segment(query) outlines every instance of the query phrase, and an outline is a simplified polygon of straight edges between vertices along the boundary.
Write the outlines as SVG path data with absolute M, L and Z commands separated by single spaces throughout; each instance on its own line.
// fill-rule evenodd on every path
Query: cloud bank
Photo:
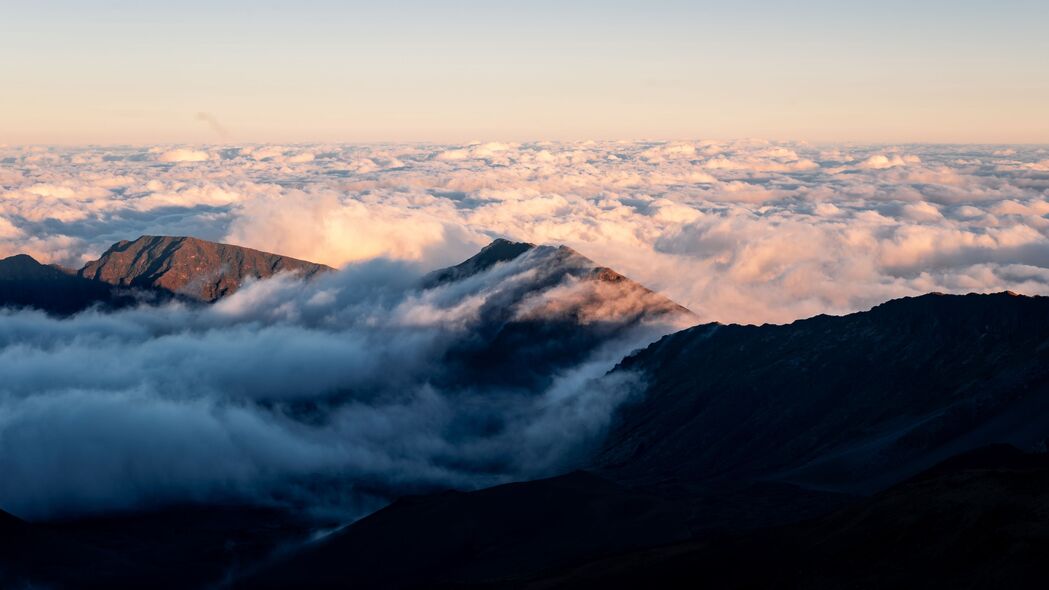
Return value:
M 290 274 L 256 282 L 211 306 L 142 307 L 111 313 L 87 312 L 66 320 L 31 311 L 0 311 L 0 494 L 1 508 L 33 520 L 190 502 L 246 502 L 334 513 L 350 518 L 369 512 L 396 495 L 451 487 L 471 488 L 550 473 L 567 467 L 600 438 L 616 406 L 638 388 L 633 376 L 604 376 L 623 355 L 684 324 L 657 320 L 636 323 L 607 337 L 571 363 L 560 362 L 559 342 L 538 340 L 514 348 L 544 379 L 489 379 L 481 375 L 491 364 L 471 365 L 467 353 L 477 337 L 508 321 L 556 319 L 565 311 L 545 309 L 552 294 L 564 305 L 575 303 L 584 322 L 631 317 L 631 307 L 652 294 L 628 290 L 612 293 L 622 310 L 597 307 L 590 284 L 567 277 L 536 290 L 529 287 L 550 271 L 548 252 L 533 251 L 467 279 L 424 288 L 416 265 L 380 260 L 357 264 L 307 283 Z
M 78 266 L 113 242 L 146 233 L 192 234 L 335 265 L 386 257 L 434 267 L 464 259 L 495 236 L 541 243 L 563 243 L 677 300 L 710 321 L 781 322 L 820 313 L 840 313 L 862 309 L 890 298 L 932 291 L 959 292 L 1010 289 L 1026 293 L 1049 293 L 1049 149 L 1041 147 L 925 146 L 822 146 L 758 141 L 637 142 L 355 146 L 339 145 L 49 149 L 0 148 L 0 255 L 27 252 L 46 261 Z

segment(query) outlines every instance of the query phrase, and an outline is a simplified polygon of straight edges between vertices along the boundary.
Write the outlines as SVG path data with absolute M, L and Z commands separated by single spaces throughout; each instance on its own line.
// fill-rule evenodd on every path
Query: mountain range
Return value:
M 474 329 L 447 349 L 434 384 L 539 391 L 559 372 L 637 330 L 684 328 L 624 356 L 609 375 L 635 376 L 642 390 L 619 408 L 601 444 L 564 475 L 473 491 L 451 490 L 405 497 L 358 521 L 317 527 L 285 512 L 238 506 L 177 506 L 142 514 L 105 516 L 69 523 L 29 523 L 0 512 L 0 585 L 35 583 L 58 587 L 417 588 L 515 588 L 646 587 L 829 588 L 1040 586 L 1049 536 L 1049 306 L 1049 298 L 1011 294 L 927 295 L 900 299 L 846 316 L 819 316 L 783 325 L 700 324 L 689 310 L 568 248 L 497 240 L 463 263 L 422 277 L 419 290 L 459 299 L 486 289 Z M 75 274 L 19 255 L 0 261 L 0 296 L 5 306 L 38 308 L 60 315 L 174 298 L 204 306 L 236 291 L 245 282 L 288 270 L 311 280 L 331 272 L 329 267 L 243 248 L 187 238 L 146 236 L 116 245 Z

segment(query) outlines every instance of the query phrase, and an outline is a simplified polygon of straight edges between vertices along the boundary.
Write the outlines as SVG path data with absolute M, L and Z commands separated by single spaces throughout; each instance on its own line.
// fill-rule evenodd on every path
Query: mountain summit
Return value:
M 601 348 L 636 345 L 653 340 L 661 335 L 696 323 L 696 316 L 686 308 L 612 270 L 598 265 L 572 248 L 495 240 L 473 257 L 456 266 L 436 271 L 423 278 L 422 288 L 455 302 L 480 301 L 476 324 L 471 333 L 451 347 L 442 362 L 447 373 L 461 380 L 467 376 L 471 385 L 493 385 L 540 389 L 562 370 L 578 365 Z
M 306 278 L 333 269 L 327 266 L 243 247 L 207 241 L 191 237 L 155 236 L 144 235 L 133 241 L 120 241 L 109 248 L 98 260 L 88 263 L 77 273 L 82 277 L 124 287 L 140 287 L 165 291 L 201 301 L 212 302 L 235 291 L 249 278 L 267 278 L 281 271 L 299 272 Z
M 628 315 L 654 319 L 659 316 L 686 316 L 694 319 L 694 314 L 686 308 L 607 267 L 603 267 L 569 247 L 541 245 L 523 242 L 514 242 L 501 238 L 493 241 L 474 256 L 457 265 L 432 272 L 423 279 L 423 288 L 431 288 L 471 278 L 494 268 L 497 264 L 514 262 L 529 271 L 529 280 L 521 282 L 520 288 L 514 290 L 515 299 L 522 300 L 559 285 L 563 288 L 544 297 L 545 312 L 575 313 L 577 320 L 597 320 L 602 311 L 611 318 L 622 319 Z M 581 317 L 589 311 L 594 317 Z M 534 306 L 539 301 L 530 301 Z

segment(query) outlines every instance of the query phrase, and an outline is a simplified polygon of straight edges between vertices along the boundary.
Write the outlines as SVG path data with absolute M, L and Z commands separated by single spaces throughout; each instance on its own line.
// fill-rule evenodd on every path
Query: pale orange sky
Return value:
M 225 2 L 219 7 L 195 0 L 174 5 L 156 2 L 33 2 L 10 7 L 0 25 L 0 78 L 0 143 L 155 143 L 432 141 L 716 137 L 759 137 L 816 141 L 1049 143 L 1049 35 L 1049 3 L 1014 0 L 1002 2 L 843 3 L 808 0 L 788 7 L 766 0 L 731 3 L 660 1 L 641 2 L 539 1 L 508 8 L 505 3 L 400 1 L 379 6 L 357 2 Z

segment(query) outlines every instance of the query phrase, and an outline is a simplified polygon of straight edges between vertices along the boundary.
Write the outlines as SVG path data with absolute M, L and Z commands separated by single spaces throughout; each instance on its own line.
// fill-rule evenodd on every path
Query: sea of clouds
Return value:
M 417 262 L 431 268 L 465 259 L 493 237 L 568 245 L 691 308 L 704 320 L 730 322 L 783 322 L 820 313 L 843 313 L 867 308 L 890 298 L 933 291 L 961 292 L 1009 289 L 1030 294 L 1049 293 L 1049 148 L 986 146 L 818 146 L 754 141 L 620 142 L 356 146 L 341 145 L 117 148 L 0 148 L 0 256 L 24 251 L 44 261 L 78 267 L 114 242 L 147 233 L 189 235 L 243 245 L 336 266 L 381 257 Z
M 254 283 L 212 307 L 165 305 L 59 319 L 30 311 L 0 311 L 0 508 L 36 519 L 192 501 L 248 501 L 337 510 L 348 517 L 364 514 L 398 493 L 446 487 L 468 488 L 556 472 L 598 441 L 619 402 L 638 391 L 637 376 L 602 377 L 626 352 L 682 325 L 656 326 L 610 343 L 534 392 L 464 391 L 434 384 L 447 350 L 478 327 L 479 309 L 511 285 L 535 275 L 526 258 L 458 284 L 420 291 L 419 278 L 428 270 L 462 261 L 495 237 L 568 246 L 688 306 L 701 321 L 770 322 L 863 309 L 894 297 L 923 293 L 1010 290 L 1031 294 L 1049 294 L 1049 148 L 958 146 L 827 146 L 743 141 L 351 146 L 0 148 L 0 256 L 22 252 L 76 269 L 117 241 L 145 234 L 192 235 L 284 254 L 343 268 L 308 285 L 290 276 Z M 515 311 L 533 319 L 580 294 L 570 284 L 554 286 Z

